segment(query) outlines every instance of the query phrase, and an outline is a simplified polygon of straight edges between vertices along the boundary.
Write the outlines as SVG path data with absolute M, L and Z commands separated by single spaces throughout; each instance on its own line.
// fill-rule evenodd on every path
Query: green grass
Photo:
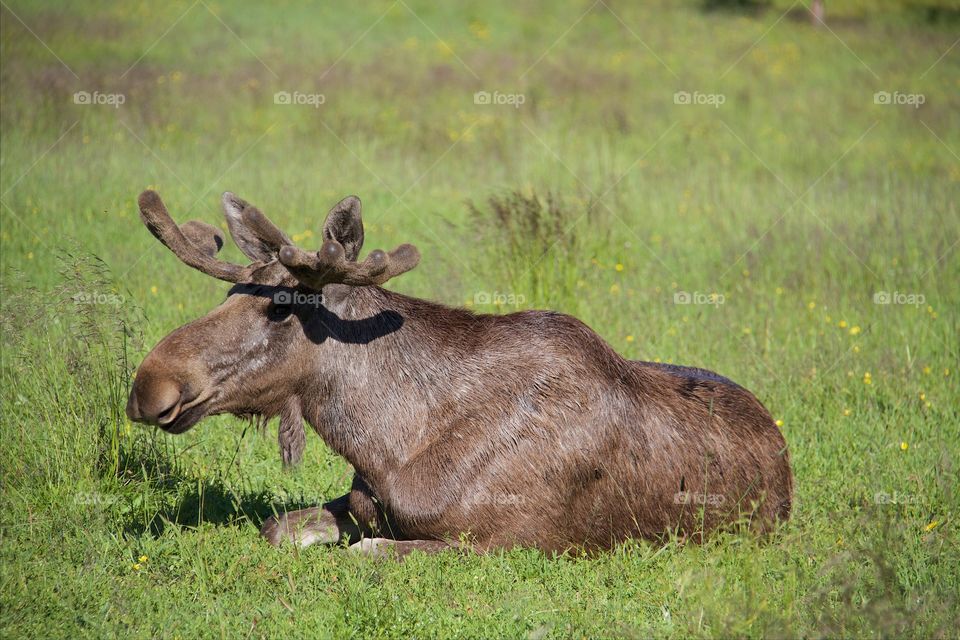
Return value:
M 958 346 L 960 331 L 960 57 L 954 29 L 893 15 L 852 16 L 820 30 L 772 10 L 755 15 L 700 12 L 695 3 L 599 4 L 384 2 L 368 7 L 249 3 L 95 3 L 67 7 L 17 0 L 2 7 L 0 268 L 2 272 L 0 636 L 222 636 L 505 637 L 956 636 L 960 614 Z M 389 285 L 405 293 L 488 311 L 548 307 L 580 316 L 625 356 L 709 367 L 751 388 L 783 425 L 797 478 L 794 516 L 771 541 L 726 534 L 700 546 L 629 544 L 599 558 L 551 557 L 524 549 L 481 557 L 415 555 L 402 563 L 375 561 L 334 548 L 271 549 L 258 538 L 257 526 L 275 507 L 310 505 L 341 495 L 349 485 L 350 467 L 312 436 L 301 468 L 283 473 L 272 426 L 262 435 L 235 418 L 214 418 L 176 439 L 126 423 L 122 412 L 131 372 L 153 343 L 222 300 L 226 286 L 182 266 L 139 223 L 134 198 L 148 185 L 160 191 L 175 217 L 219 223 L 218 194 L 228 189 L 254 202 L 306 247 L 315 242 L 325 210 L 350 192 L 363 198 L 368 248 L 414 241 L 424 254 L 420 267 Z M 492 207 L 512 195 L 545 205 L 539 231 L 523 216 L 497 218 Z M 73 104 L 75 91 L 124 94 L 120 108 Z M 320 108 L 274 104 L 277 91 L 324 94 Z M 521 107 L 475 105 L 476 91 L 524 94 Z M 877 90 L 925 96 L 920 108 L 874 104 Z M 674 104 L 677 91 L 724 95 L 721 107 Z M 723 295 L 723 305 L 674 305 L 678 292 Z M 921 304 L 873 304 L 877 291 L 924 297 Z M 512 295 L 516 305 L 480 305 L 493 292 Z M 109 304 L 74 304 L 78 292 Z

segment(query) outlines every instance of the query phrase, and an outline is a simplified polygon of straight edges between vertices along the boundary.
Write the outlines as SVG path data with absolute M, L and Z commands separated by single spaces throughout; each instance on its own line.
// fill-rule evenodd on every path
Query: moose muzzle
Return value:
M 139 371 L 135 381 L 126 406 L 126 415 L 133 421 L 155 425 L 163 428 L 175 421 L 180 414 L 182 407 L 187 402 L 182 386 L 170 379 L 158 378 L 148 375 L 141 375 Z

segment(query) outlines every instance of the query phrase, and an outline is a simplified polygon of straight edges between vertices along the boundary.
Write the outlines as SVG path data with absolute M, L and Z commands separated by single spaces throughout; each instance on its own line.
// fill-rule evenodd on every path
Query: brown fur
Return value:
M 322 305 L 294 304 L 289 315 L 274 301 L 278 293 L 316 294 L 278 260 L 252 264 L 221 306 L 163 339 L 141 364 L 127 409 L 131 418 L 157 423 L 170 432 L 181 433 L 206 415 L 220 413 L 280 415 L 284 462 L 294 462 L 302 451 L 301 414 L 330 447 L 354 465 L 357 476 L 351 493 L 320 508 L 279 516 L 267 522 L 262 533 L 274 544 L 287 538 L 305 544 L 376 535 L 397 540 L 451 542 L 466 533 L 477 550 L 518 545 L 561 551 L 573 547 L 604 549 L 632 536 L 656 540 L 671 532 L 694 537 L 743 519 L 762 532 L 790 515 L 792 478 L 785 442 L 767 411 L 749 391 L 707 370 L 625 360 L 588 327 L 572 317 L 548 311 L 528 311 L 501 316 L 476 314 L 397 294 L 373 285 L 324 284 Z M 432 543 L 393 547 L 396 554 L 445 546 Z M 172 400 L 171 389 L 181 389 L 177 407 L 162 412 Z M 235 272 L 217 264 L 213 275 Z

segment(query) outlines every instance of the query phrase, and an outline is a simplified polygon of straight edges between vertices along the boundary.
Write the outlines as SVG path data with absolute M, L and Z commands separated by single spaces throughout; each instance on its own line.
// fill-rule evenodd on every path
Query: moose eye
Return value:
M 268 319 L 275 321 L 280 321 L 285 319 L 291 315 L 292 311 L 292 306 L 288 304 L 276 304 L 272 303 L 268 309 Z

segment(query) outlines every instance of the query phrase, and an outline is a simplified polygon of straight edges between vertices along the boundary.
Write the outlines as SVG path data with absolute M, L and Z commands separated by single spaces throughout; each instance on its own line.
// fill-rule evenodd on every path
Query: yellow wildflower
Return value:
M 444 57 L 450 57 L 454 52 L 453 48 L 444 40 L 439 40 L 435 45 L 436 50 Z
M 849 334 L 853 336 L 857 335 L 861 332 L 861 328 L 860 327 L 855 325 L 849 329 Z
M 900 442 L 900 447 L 902 451 L 907 451 L 909 448 L 909 444 L 905 441 Z
M 490 36 L 490 29 L 484 22 L 476 20 L 470 23 L 469 28 L 472 34 L 477 38 L 481 40 L 487 40 Z

